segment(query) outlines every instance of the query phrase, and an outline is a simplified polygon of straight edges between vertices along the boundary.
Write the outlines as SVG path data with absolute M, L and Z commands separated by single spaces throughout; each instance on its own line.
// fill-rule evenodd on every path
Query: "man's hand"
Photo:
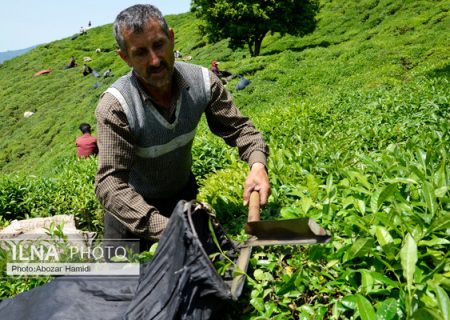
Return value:
M 251 192 L 254 191 L 258 191 L 260 198 L 260 205 L 262 206 L 266 204 L 271 191 L 270 190 L 270 186 L 267 171 L 263 163 L 255 162 L 252 166 L 245 182 L 244 187 L 244 192 L 243 197 L 244 201 L 244 205 L 247 206 L 249 201 Z

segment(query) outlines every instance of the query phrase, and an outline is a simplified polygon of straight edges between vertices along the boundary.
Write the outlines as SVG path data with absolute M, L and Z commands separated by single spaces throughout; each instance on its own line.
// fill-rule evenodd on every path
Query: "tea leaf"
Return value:
M 443 198 L 450 189 L 449 186 L 445 186 L 435 189 L 434 194 L 435 196 L 439 198 Z
M 398 303 L 394 298 L 389 298 L 381 303 L 381 305 L 378 309 L 376 313 L 376 319 L 379 320 L 391 320 L 395 318 L 397 313 Z
M 432 214 L 433 215 L 435 214 L 437 205 L 434 197 L 434 190 L 432 185 L 428 182 L 424 182 L 423 185 L 423 193 L 427 206 L 428 212 Z
M 381 189 L 377 189 L 373 194 L 371 200 L 371 208 L 372 212 L 376 213 L 384 202 L 392 196 L 394 195 L 397 189 L 397 185 L 395 184 L 389 184 Z
M 417 246 L 415 241 L 413 237 L 408 233 L 403 241 L 403 245 L 400 251 L 401 263 L 403 270 L 403 274 L 407 282 L 408 289 L 411 290 L 413 283 L 413 279 L 417 261 L 418 260 L 417 251 Z
M 442 214 L 442 216 L 435 218 L 429 228 L 429 233 L 448 229 L 450 228 L 450 212 L 446 212 Z
M 374 278 L 372 277 L 371 273 L 366 270 L 360 270 L 361 276 L 361 288 L 363 291 L 363 293 L 367 294 L 371 292 L 373 287 L 374 282 Z
M 444 320 L 450 320 L 450 300 L 448 294 L 438 285 L 436 285 L 435 288 L 436 295 L 438 303 L 439 308 L 441 312 L 443 319 Z
M 313 175 L 309 175 L 305 178 L 307 178 L 307 184 L 308 190 L 310 194 L 312 199 L 317 199 L 319 192 L 319 185 Z
M 397 189 L 397 185 L 395 184 L 389 184 L 383 188 L 378 199 L 378 204 L 377 202 L 378 208 L 379 208 L 383 202 L 384 202 L 392 196 L 394 195 Z
M 442 238 L 433 237 L 433 239 L 431 240 L 423 240 L 419 241 L 418 246 L 423 246 L 434 247 L 440 245 L 446 245 L 450 244 L 450 242 L 448 239 Z
M 377 238 L 378 243 L 382 246 L 384 246 L 388 244 L 393 242 L 393 238 L 392 237 L 387 229 L 381 226 L 376 226 L 375 229 L 375 234 Z
M 300 201 L 301 206 L 304 213 L 307 214 L 311 207 L 312 207 L 313 203 L 312 199 L 308 197 L 303 197 Z
M 378 282 L 382 283 L 392 288 L 399 288 L 400 284 L 397 282 L 392 280 L 384 275 L 379 273 L 375 271 L 371 271 L 370 273 L 373 279 Z
M 447 187 L 447 192 L 448 190 L 447 174 L 446 161 L 443 160 L 440 165 L 438 170 L 435 174 L 435 183 L 438 189 L 441 189 Z M 444 155 L 445 157 L 445 152 Z
M 419 183 L 415 180 L 410 178 L 404 178 L 396 177 L 398 178 L 388 179 L 385 181 L 391 184 L 401 183 L 404 184 L 413 184 L 415 185 Z
M 442 320 L 442 317 L 434 310 L 432 310 L 428 308 L 420 308 L 416 310 L 410 318 L 410 319 L 415 320 Z
M 370 189 L 371 187 L 371 185 L 368 181 L 367 177 L 359 172 L 352 172 L 352 176 L 356 177 L 359 183 L 367 189 Z
M 347 296 L 342 299 L 341 302 L 346 308 L 352 309 L 356 309 L 357 307 L 357 299 L 356 295 L 349 295 L 351 296 Z
M 370 206 L 372 213 L 374 213 L 378 212 L 379 207 L 378 202 L 379 204 L 379 199 L 381 191 L 381 189 L 378 189 L 372 194 L 370 202 Z
M 374 320 L 376 319 L 376 315 L 373 307 L 367 299 L 363 296 L 359 294 L 356 295 L 357 301 L 356 299 L 359 313 L 362 320 Z
M 373 246 L 374 240 L 371 238 L 359 238 L 344 255 L 343 262 L 345 262 L 351 260 L 355 258 L 364 256 L 365 255 L 370 251 Z

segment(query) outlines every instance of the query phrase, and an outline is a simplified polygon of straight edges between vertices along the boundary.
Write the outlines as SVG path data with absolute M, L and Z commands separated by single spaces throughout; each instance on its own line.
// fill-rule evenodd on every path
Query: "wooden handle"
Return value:
M 255 191 L 253 191 L 250 196 L 249 206 L 248 213 L 248 222 L 255 221 L 259 221 L 260 219 L 260 201 L 259 192 Z

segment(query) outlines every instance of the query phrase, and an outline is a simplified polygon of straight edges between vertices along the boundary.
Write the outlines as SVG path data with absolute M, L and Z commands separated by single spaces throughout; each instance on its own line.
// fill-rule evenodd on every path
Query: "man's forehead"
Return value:
M 127 35 L 132 34 L 138 34 L 142 33 L 146 31 L 155 30 L 162 30 L 162 28 L 160 24 L 157 19 L 153 18 L 149 18 L 144 24 L 126 25 L 123 28 L 123 29 L 122 33 Z

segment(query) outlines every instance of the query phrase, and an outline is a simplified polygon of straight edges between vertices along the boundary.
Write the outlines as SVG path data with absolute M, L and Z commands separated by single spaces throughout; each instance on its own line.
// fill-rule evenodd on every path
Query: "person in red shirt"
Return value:
M 79 137 L 76 139 L 77 155 L 78 158 L 85 158 L 91 156 L 91 155 L 96 156 L 98 153 L 97 138 L 91 135 L 91 127 L 90 125 L 86 123 L 82 123 L 79 128 L 83 134 L 83 135 Z

